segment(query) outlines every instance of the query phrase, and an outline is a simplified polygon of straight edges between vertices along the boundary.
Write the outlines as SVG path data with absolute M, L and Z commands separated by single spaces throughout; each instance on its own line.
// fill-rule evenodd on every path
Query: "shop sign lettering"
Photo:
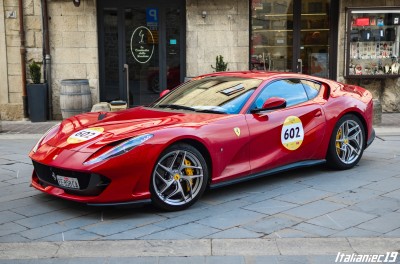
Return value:
M 139 26 L 132 32 L 130 47 L 131 45 L 131 52 L 133 56 L 134 59 L 138 62 L 142 64 L 149 62 L 152 57 L 154 50 L 154 42 L 155 44 L 154 38 L 152 33 L 147 27 L 143 26 Z

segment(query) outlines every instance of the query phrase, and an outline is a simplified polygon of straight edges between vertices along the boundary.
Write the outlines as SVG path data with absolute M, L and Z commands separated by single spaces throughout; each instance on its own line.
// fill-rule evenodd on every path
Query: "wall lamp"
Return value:
M 73 3 L 75 7 L 79 7 L 81 2 L 80 0 L 72 0 Z
M 207 16 L 207 12 L 206 11 L 202 11 L 201 16 L 203 17 L 201 18 L 206 18 Z

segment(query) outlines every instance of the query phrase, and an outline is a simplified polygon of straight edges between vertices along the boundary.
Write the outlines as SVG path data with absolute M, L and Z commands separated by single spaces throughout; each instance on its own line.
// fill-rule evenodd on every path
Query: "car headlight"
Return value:
M 49 134 L 53 133 L 59 129 L 61 123 L 59 123 L 55 125 L 48 130 L 38 141 L 34 147 L 33 146 L 32 152 L 36 153 L 37 150 L 41 145 L 43 141 Z
M 123 142 L 114 147 L 113 147 L 104 153 L 98 156 L 83 163 L 85 165 L 91 165 L 105 160 L 113 157 L 121 155 L 128 152 L 137 146 L 143 143 L 153 137 L 153 135 L 151 134 L 144 134 L 146 135 L 141 135 L 130 139 Z

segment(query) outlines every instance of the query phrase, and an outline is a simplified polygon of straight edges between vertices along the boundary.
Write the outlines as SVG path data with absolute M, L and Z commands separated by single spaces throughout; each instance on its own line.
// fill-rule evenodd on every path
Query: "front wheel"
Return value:
M 327 156 L 327 164 L 331 167 L 337 169 L 349 169 L 353 167 L 358 163 L 362 156 L 364 150 L 365 138 L 365 131 L 362 123 L 358 117 L 352 114 L 344 116 L 338 121 L 333 130 L 329 145 Z
M 184 209 L 190 206 L 196 202 L 204 192 L 208 181 L 208 169 L 206 161 L 200 152 L 195 148 L 190 145 L 184 144 L 178 144 L 170 147 L 161 154 L 153 170 L 150 187 L 152 201 L 154 205 L 164 210 L 171 211 L 175 211 Z

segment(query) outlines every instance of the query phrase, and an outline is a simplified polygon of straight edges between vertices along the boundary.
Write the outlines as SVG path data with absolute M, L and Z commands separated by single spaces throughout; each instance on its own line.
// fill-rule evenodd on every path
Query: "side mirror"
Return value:
M 170 92 L 170 90 L 168 89 L 164 90 L 160 93 L 160 98 L 164 96 Z
M 262 109 L 270 110 L 274 109 L 285 108 L 286 106 L 286 100 L 282 98 L 278 97 L 270 97 L 272 98 L 268 98 L 264 103 L 262 107 Z
M 285 99 L 278 97 L 271 97 L 266 100 L 263 105 L 262 108 L 258 109 L 254 109 L 250 112 L 255 113 L 268 110 L 272 110 L 276 109 L 285 108 L 287 103 Z

